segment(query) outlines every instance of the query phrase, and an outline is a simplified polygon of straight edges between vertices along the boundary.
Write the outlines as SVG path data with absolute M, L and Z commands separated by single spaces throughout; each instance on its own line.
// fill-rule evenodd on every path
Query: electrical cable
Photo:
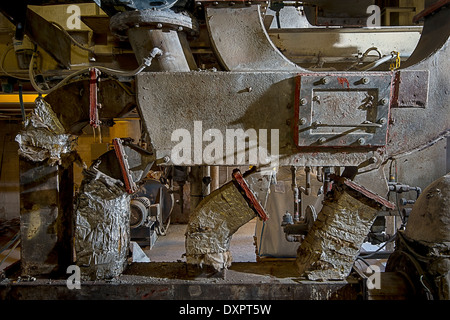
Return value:
M 140 66 L 136 69 L 131 71 L 127 71 L 117 70 L 101 66 L 93 66 L 79 70 L 67 76 L 56 85 L 49 89 L 45 90 L 39 87 L 35 80 L 34 69 L 34 61 L 36 54 L 36 50 L 33 54 L 30 62 L 29 71 L 29 76 L 31 83 L 33 87 L 38 93 L 43 94 L 50 94 L 50 93 L 66 84 L 68 81 L 75 77 L 83 74 L 87 72 L 92 68 L 95 68 L 107 74 L 114 75 L 114 76 L 131 77 L 135 76 L 151 65 L 152 59 L 163 54 L 162 50 L 156 47 L 154 47 L 150 53 L 149 57 L 143 59 L 143 61 Z
M 388 240 L 380 247 L 376 250 L 367 254 L 361 254 L 357 257 L 361 257 L 366 259 L 371 257 L 380 251 L 390 242 L 391 242 L 396 239 L 397 235 L 397 232 L 395 235 Z
M 8 72 L 4 69 L 4 62 L 6 57 L 9 52 L 10 51 L 14 48 L 12 44 L 11 43 L 3 53 L 0 59 L 0 70 L 8 76 L 19 80 L 24 80 L 28 81 L 30 79 L 28 78 L 22 77 L 13 75 Z
M 7 244 L 6 244 L 0 249 L 0 253 L 1 253 L 8 249 L 17 239 L 19 237 L 20 231 L 18 232 L 9 240 Z
M 83 50 L 90 52 L 91 54 L 95 54 L 94 50 L 93 50 L 89 48 L 85 47 L 81 44 L 68 33 L 62 26 L 55 22 L 50 22 L 51 24 L 55 26 L 63 32 L 71 41 L 74 45 L 82 49 Z
M 5 260 L 6 262 L 6 260 L 18 245 L 21 241 L 19 238 L 15 243 L 13 247 L 11 248 L 9 252 L 3 259 L 0 263 L 0 267 L 2 265 Z

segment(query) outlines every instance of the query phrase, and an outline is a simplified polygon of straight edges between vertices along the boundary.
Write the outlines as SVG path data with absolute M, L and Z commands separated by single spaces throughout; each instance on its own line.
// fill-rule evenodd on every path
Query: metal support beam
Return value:
M 39 162 L 32 161 L 19 157 L 20 183 L 20 208 L 21 230 L 21 263 L 22 275 L 65 274 L 67 266 L 72 265 L 72 243 L 73 229 L 72 225 L 73 171 L 72 164 L 64 166 L 60 165 L 50 166 L 46 160 Z

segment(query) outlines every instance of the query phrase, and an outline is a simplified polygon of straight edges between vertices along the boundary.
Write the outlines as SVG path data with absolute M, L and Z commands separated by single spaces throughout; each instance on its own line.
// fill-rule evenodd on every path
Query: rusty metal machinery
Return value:
M 205 268 L 219 274 L 232 267 L 231 237 L 243 224 L 256 217 L 267 224 L 274 220 L 286 243 L 298 242 L 295 254 L 295 273 L 306 280 L 336 281 L 340 284 L 350 278 L 364 241 L 385 242 L 396 239 L 398 250 L 391 257 L 382 283 L 392 282 L 397 289 L 385 294 L 397 297 L 410 297 L 408 290 L 414 287 L 418 297 L 448 299 L 448 256 L 440 238 L 432 245 L 442 249 L 442 257 L 435 258 L 430 251 L 415 254 L 410 247 L 422 239 L 410 235 L 407 217 L 420 216 L 421 190 L 448 171 L 440 162 L 432 168 L 416 170 L 414 165 L 424 159 L 432 163 L 425 155 L 431 148 L 442 160 L 442 145 L 448 137 L 450 128 L 449 97 L 449 41 L 450 25 L 448 1 L 426 1 L 424 11 L 414 17 L 416 22 L 423 22 L 415 48 L 408 53 L 372 46 L 352 55 L 296 55 L 297 49 L 313 47 L 313 42 L 289 43 L 289 34 L 309 39 L 310 33 L 327 37 L 346 37 L 347 27 L 360 37 L 379 37 L 383 33 L 396 33 L 394 39 L 416 37 L 417 29 L 367 28 L 368 8 L 378 1 L 360 1 L 351 8 L 349 2 L 317 1 L 298 2 L 282 1 L 156 1 L 94 0 L 106 12 L 108 34 L 121 44 L 126 43 L 134 55 L 134 71 L 115 70 L 90 61 L 90 67 L 65 76 L 55 85 L 41 76 L 35 78 L 34 53 L 28 70 L 33 84 L 39 92 L 45 84 L 50 92 L 44 99 L 58 121 L 45 124 L 50 132 L 43 137 L 35 134 L 43 125 L 30 121 L 18 141 L 27 163 L 51 159 L 50 167 L 57 163 L 58 178 L 71 185 L 70 175 L 64 174 L 69 166 L 61 166 L 62 155 L 71 154 L 72 148 L 53 155 L 47 139 L 70 141 L 87 124 L 99 126 L 136 109 L 142 125 L 142 136 L 138 146 L 127 139 L 114 138 L 112 150 L 99 157 L 89 169 L 85 168 L 81 192 L 76 195 L 70 236 L 75 239 L 73 248 L 66 236 L 60 239 L 61 247 L 62 266 L 54 261 L 41 272 L 59 271 L 68 265 L 67 248 L 72 247 L 75 259 L 71 262 L 81 267 L 83 281 L 112 279 L 124 273 L 131 230 L 168 221 L 172 205 L 148 197 L 145 192 L 145 177 L 151 166 L 190 168 L 190 175 L 180 180 L 190 183 L 190 212 L 186 235 L 186 262 L 192 273 Z M 19 27 L 34 16 L 23 8 L 2 7 L 2 11 L 17 27 L 19 36 L 25 34 L 43 50 L 51 51 L 60 65 L 67 67 L 67 37 L 56 27 L 44 23 L 49 33 L 65 38 L 60 52 L 36 34 L 36 29 L 30 21 L 22 31 Z M 279 168 L 292 169 L 291 200 L 278 212 L 268 212 L 266 205 Z M 203 191 L 210 181 L 201 168 L 212 166 L 244 166 L 254 168 L 243 175 L 236 169 L 228 182 L 210 193 Z M 280 9 L 291 6 L 301 11 L 305 28 L 281 29 Z M 384 216 L 399 215 L 407 232 L 385 231 Z M 33 275 L 28 263 L 38 264 L 40 259 L 24 250 L 22 272 Z M 312 194 L 311 170 L 322 185 L 320 194 Z M 364 292 L 375 297 L 378 292 L 364 287 L 367 276 L 357 271 Z M 304 168 L 306 180 L 297 185 L 296 171 Z M 272 22 L 269 10 L 275 12 L 277 28 L 270 28 Z M 25 218 L 33 214 L 28 206 L 20 212 Z M 434 270 L 426 270 L 426 260 L 435 261 Z M 307 196 L 321 206 L 306 205 Z M 22 237 L 25 250 L 34 244 Z M 64 220 L 58 207 L 55 221 Z M 51 4 L 55 1 L 34 1 L 34 4 Z M 91 93 L 90 97 L 79 94 L 81 89 Z M 398 193 L 408 194 L 399 202 Z M 405 270 L 413 280 L 402 277 Z M 420 223 L 415 222 L 414 229 L 420 230 Z

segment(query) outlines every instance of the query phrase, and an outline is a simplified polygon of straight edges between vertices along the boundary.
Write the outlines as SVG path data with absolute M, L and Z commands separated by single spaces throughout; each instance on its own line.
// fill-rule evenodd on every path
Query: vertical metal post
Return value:
M 51 166 L 45 161 L 35 162 L 20 157 L 19 163 L 20 175 L 20 199 L 21 241 L 21 267 L 23 275 L 65 274 L 67 268 L 73 261 L 72 253 L 73 227 L 73 168 L 72 164 L 64 166 L 60 165 Z
M 210 191 L 212 192 L 215 190 L 219 188 L 219 166 L 210 166 L 211 186 L 211 187 Z

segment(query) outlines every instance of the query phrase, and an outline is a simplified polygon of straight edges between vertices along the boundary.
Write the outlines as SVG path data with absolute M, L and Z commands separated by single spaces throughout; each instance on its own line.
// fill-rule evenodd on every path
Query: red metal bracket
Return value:
M 244 193 L 244 198 L 246 199 L 250 206 L 255 212 L 263 221 L 267 221 L 268 217 L 264 209 L 263 209 L 251 190 L 250 189 L 247 183 L 243 177 L 239 169 L 234 169 L 232 175 L 233 181 L 234 181 L 238 184 L 240 188 Z
M 120 138 L 114 138 L 113 141 L 114 150 L 119 162 L 123 177 L 125 185 L 126 190 L 129 194 L 133 193 L 137 190 L 137 186 L 133 180 L 129 171 L 129 167 L 126 155 L 123 148 L 122 141 Z
M 90 97 L 90 101 L 89 99 L 90 105 L 90 124 L 93 128 L 97 128 L 99 126 L 100 122 L 98 113 L 98 109 L 99 105 L 97 100 L 98 82 L 98 78 L 100 74 L 99 70 L 95 68 L 91 68 L 89 69 L 90 77 L 89 83 Z
M 389 209 L 395 209 L 395 204 L 382 197 L 377 194 L 354 182 L 344 177 L 338 176 L 334 174 L 330 174 L 330 178 L 335 181 L 341 183 L 354 190 L 360 193 L 366 197 L 376 202 L 380 205 L 384 206 Z

